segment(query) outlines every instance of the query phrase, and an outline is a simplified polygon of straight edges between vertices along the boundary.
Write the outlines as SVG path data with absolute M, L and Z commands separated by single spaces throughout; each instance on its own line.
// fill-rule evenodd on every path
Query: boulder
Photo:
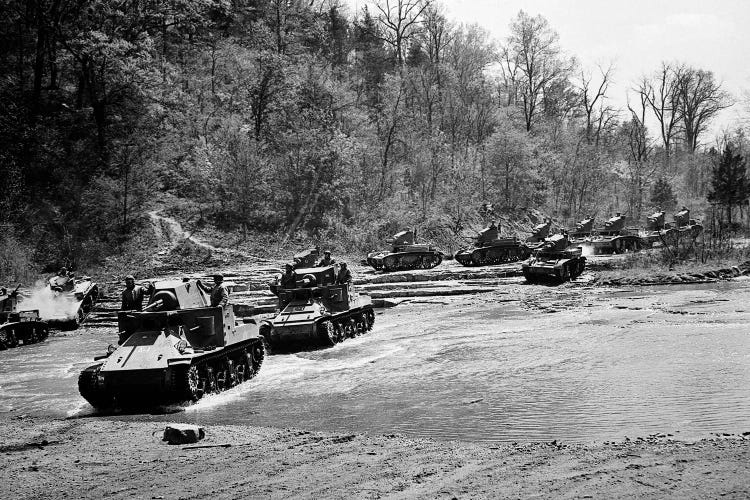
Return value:
M 168 424 L 164 430 L 163 441 L 167 441 L 170 444 L 189 444 L 197 442 L 205 437 L 205 433 L 203 427 L 191 424 Z

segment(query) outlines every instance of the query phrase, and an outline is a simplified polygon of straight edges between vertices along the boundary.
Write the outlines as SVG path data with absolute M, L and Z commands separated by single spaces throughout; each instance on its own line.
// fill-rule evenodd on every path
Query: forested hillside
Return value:
M 94 266 L 108 256 L 129 251 L 132 236 L 148 229 L 148 209 L 177 207 L 200 216 L 200 222 L 230 234 L 333 241 L 344 250 L 361 251 L 402 226 L 418 226 L 426 236 L 457 234 L 480 223 L 479 208 L 490 202 L 499 216 L 535 208 L 565 225 L 592 213 L 601 219 L 619 210 L 637 221 L 657 205 L 669 210 L 685 203 L 704 216 L 712 173 L 727 145 L 744 169 L 745 137 L 739 132 L 717 139 L 706 132 L 714 117 L 733 102 L 711 72 L 676 60 L 648 70 L 641 81 L 632 82 L 628 110 L 611 106 L 610 85 L 617 76 L 614 67 L 581 65 L 560 43 L 554 28 L 542 17 L 519 12 L 509 23 L 508 37 L 496 41 L 479 26 L 462 26 L 446 17 L 440 3 L 423 0 L 375 0 L 354 13 L 345 2 L 326 0 L 5 0 L 0 27 L 0 216 L 0 277 L 55 265 Z

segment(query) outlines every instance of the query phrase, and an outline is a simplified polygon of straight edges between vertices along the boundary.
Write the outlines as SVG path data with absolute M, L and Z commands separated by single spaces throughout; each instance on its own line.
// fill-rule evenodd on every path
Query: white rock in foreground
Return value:
M 191 424 L 168 424 L 164 431 L 163 441 L 167 441 L 170 444 L 188 444 L 197 442 L 205 437 L 205 433 L 203 427 Z

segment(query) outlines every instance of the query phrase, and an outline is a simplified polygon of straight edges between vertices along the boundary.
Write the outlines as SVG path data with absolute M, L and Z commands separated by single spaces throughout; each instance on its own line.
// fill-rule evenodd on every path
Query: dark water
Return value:
M 518 302 L 484 304 L 470 308 L 459 303 L 402 305 L 378 315 L 374 332 L 324 351 L 268 357 L 257 379 L 219 395 L 210 396 L 181 413 L 164 416 L 138 415 L 115 418 L 192 421 L 203 424 L 248 424 L 348 432 L 399 433 L 416 436 L 473 441 L 604 440 L 663 432 L 686 438 L 699 437 L 712 432 L 750 431 L 750 286 L 741 284 L 670 288 L 601 295 L 581 291 L 557 301 L 553 314 L 523 309 Z M 85 415 L 93 412 L 77 394 L 76 373 L 115 339 L 109 330 L 91 329 L 71 338 L 53 338 L 42 344 L 0 352 L 0 410 L 16 414 Z

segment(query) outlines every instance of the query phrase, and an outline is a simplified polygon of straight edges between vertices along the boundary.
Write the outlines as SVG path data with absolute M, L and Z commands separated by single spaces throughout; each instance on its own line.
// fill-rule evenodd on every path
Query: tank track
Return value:
M 170 369 L 167 384 L 162 393 L 150 395 L 148 400 L 144 401 L 143 389 L 139 388 L 108 389 L 106 379 L 103 385 L 98 380 L 102 364 L 93 365 L 80 372 L 78 383 L 80 394 L 93 406 L 98 409 L 108 409 L 116 407 L 132 408 L 137 406 L 193 402 L 208 394 L 221 392 L 251 379 L 258 373 L 265 358 L 265 351 L 262 339 L 255 339 L 195 358 L 189 365 L 178 365 Z
M 430 269 L 439 265 L 442 261 L 442 255 L 438 252 L 408 252 L 392 253 L 387 255 L 382 258 L 382 264 L 379 266 L 373 266 L 377 269 L 382 269 L 387 272 L 420 269 Z M 404 262 L 401 257 L 409 257 L 408 261 Z M 413 262 L 410 258 L 414 258 Z
M 527 258 L 530 254 L 529 248 L 524 245 L 520 245 L 516 247 L 482 247 L 471 250 L 464 250 L 460 251 L 455 255 L 455 259 L 461 264 L 465 266 L 476 266 L 500 264 L 504 263 L 513 262 Z
M 13 323 L 0 326 L 0 350 L 17 347 L 22 344 L 27 345 L 42 342 L 49 336 L 49 329 L 47 325 L 43 323 L 35 322 L 35 326 L 30 327 L 28 323 Z M 15 332 L 19 327 L 22 331 L 21 336 Z

